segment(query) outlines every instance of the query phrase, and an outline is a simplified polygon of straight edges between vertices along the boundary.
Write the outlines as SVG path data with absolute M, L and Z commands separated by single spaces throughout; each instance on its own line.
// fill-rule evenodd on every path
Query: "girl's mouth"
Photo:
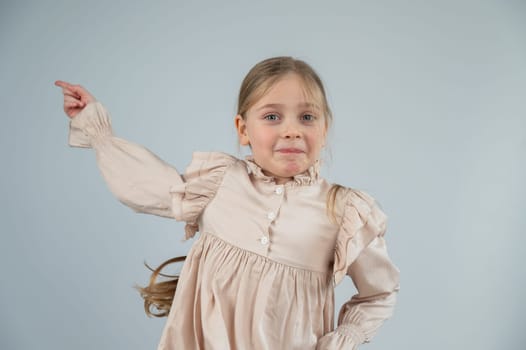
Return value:
M 281 148 L 277 150 L 277 151 L 281 153 L 304 153 L 304 151 L 298 148 Z

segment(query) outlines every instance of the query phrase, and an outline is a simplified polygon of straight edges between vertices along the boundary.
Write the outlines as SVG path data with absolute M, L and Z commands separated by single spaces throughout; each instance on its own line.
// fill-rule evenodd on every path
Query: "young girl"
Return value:
M 288 57 L 276 57 L 259 62 L 248 73 L 241 85 L 237 114 L 234 119 L 240 144 L 250 146 L 252 155 L 243 160 L 218 152 L 196 152 L 183 175 L 145 148 L 113 135 L 109 114 L 101 104 L 81 86 L 58 81 L 54 84 L 63 88 L 65 112 L 70 118 L 69 146 L 95 149 L 99 167 L 112 193 L 123 203 L 136 211 L 185 221 L 186 239 L 200 232 L 185 261 L 179 279 L 172 283 L 162 282 L 143 290 L 143 296 L 160 309 L 168 305 L 169 313 L 158 349 L 288 349 L 356 349 L 360 343 L 369 342 L 383 322 L 392 315 L 399 286 L 399 271 L 389 259 L 384 238 L 386 217 L 372 197 L 362 191 L 331 184 L 319 176 L 320 156 L 332 118 L 321 80 L 312 68 L 302 61 Z M 340 310 L 338 326 L 334 328 L 334 288 L 346 274 L 351 277 L 358 291 Z M 168 287 L 171 300 L 156 299 L 153 290 Z

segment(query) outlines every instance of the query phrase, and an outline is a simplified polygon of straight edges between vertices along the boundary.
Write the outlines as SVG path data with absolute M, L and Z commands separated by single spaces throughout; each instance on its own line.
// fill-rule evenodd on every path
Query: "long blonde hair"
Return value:
M 324 87 L 320 78 L 313 68 L 304 61 L 286 56 L 281 56 L 266 59 L 253 66 L 244 79 L 241 85 L 238 98 L 237 113 L 246 119 L 246 113 L 279 79 L 288 74 L 292 73 L 296 74 L 303 80 L 307 96 L 318 101 L 325 118 L 325 127 L 329 129 L 333 120 L 332 113 L 329 107 Z M 144 308 L 147 316 L 163 317 L 168 315 L 179 279 L 179 275 L 165 275 L 160 272 L 168 265 L 184 261 L 186 257 L 180 256 L 165 261 L 154 270 L 147 266 L 152 272 L 148 286 L 144 287 L 136 286 L 144 300 Z M 335 205 L 338 194 L 344 187 L 335 183 L 330 189 L 327 198 L 327 213 L 330 219 L 337 224 Z M 169 277 L 169 280 L 158 282 L 158 276 Z

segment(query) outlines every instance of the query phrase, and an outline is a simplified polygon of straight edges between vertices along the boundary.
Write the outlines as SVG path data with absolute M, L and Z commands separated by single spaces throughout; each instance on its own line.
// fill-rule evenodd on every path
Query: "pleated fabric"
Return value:
M 158 349 L 314 349 L 320 336 L 333 329 L 333 287 L 330 275 L 291 267 L 236 247 L 209 233 L 203 233 L 194 244 L 190 251 L 181 274 L 180 289 L 177 293 Z

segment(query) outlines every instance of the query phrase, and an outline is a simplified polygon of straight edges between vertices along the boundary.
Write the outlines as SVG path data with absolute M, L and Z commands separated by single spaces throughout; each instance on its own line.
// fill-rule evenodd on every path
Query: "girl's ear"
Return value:
M 249 145 L 250 143 L 249 137 L 247 131 L 246 123 L 242 116 L 240 115 L 236 115 L 234 119 L 235 126 L 238 134 L 239 143 L 243 146 Z

